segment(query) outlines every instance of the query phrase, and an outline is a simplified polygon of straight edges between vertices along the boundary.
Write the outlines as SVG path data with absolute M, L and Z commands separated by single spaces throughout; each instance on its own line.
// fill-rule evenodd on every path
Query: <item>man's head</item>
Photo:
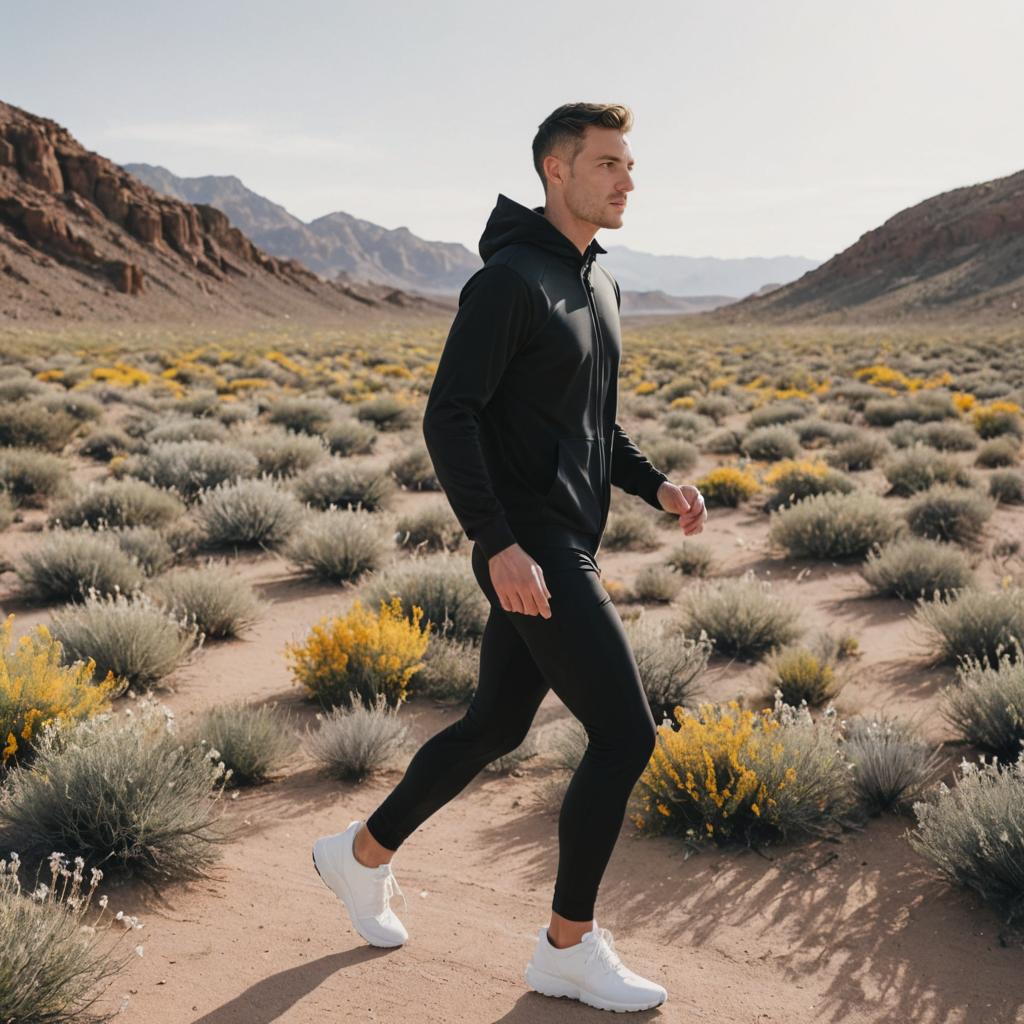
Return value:
M 627 193 L 634 188 L 631 173 L 634 161 L 625 135 L 633 127 L 633 114 L 627 106 L 615 104 L 571 103 L 560 106 L 542 122 L 533 141 L 534 166 L 544 186 L 546 207 L 563 206 L 575 217 L 598 227 L 621 228 Z

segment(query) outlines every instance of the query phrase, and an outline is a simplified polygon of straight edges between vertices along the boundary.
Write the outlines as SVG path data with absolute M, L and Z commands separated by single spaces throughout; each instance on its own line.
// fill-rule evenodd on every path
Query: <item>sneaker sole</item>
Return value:
M 626 1005 L 603 999 L 563 979 L 540 970 L 530 963 L 525 970 L 525 979 L 530 988 L 545 996 L 573 998 L 593 1007 L 616 1012 L 626 1012 L 646 1010 L 662 1005 L 666 1000 L 660 998 L 642 1005 Z
M 311 856 L 314 868 L 326 887 L 338 898 L 343 902 L 353 927 L 364 940 L 371 945 L 382 948 L 392 948 L 403 945 L 403 942 L 393 943 L 383 943 L 373 940 L 362 931 L 357 922 L 357 918 L 353 910 L 353 903 L 349 889 L 343 878 L 334 872 L 329 872 L 331 879 L 336 880 L 337 887 L 325 877 L 316 861 L 315 844 L 311 850 Z

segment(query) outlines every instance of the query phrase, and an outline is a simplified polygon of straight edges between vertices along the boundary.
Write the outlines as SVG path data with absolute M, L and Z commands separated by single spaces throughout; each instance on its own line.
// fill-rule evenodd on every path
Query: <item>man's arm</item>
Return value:
M 516 541 L 493 489 L 480 442 L 480 414 L 491 398 L 508 364 L 528 336 L 532 319 L 532 301 L 527 283 L 509 266 L 499 264 L 482 267 L 465 284 L 459 296 L 459 308 L 446 339 L 429 395 L 423 419 L 423 433 L 436 475 L 456 516 L 468 538 L 477 542 L 488 559 Z
M 612 484 L 631 494 L 639 496 L 653 507 L 663 511 L 663 507 L 657 497 L 657 492 L 662 482 L 668 479 L 667 475 L 656 468 L 628 436 L 617 422 L 613 425 L 611 470 L 610 479 Z M 613 279 L 617 303 L 621 307 L 621 297 L 618 283 Z

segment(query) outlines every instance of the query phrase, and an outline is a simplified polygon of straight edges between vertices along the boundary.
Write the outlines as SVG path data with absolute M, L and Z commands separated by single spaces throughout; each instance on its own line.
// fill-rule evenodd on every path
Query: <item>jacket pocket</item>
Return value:
M 557 468 L 554 480 L 545 497 L 546 506 L 567 522 L 582 531 L 597 533 L 601 523 L 600 478 L 600 439 L 588 437 L 558 438 Z

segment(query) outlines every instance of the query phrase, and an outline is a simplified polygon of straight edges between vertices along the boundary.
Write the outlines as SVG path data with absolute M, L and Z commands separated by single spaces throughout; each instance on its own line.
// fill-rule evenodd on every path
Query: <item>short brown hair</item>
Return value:
M 532 144 L 534 167 L 542 182 L 546 194 L 547 180 L 543 168 L 543 160 L 557 148 L 566 145 L 571 147 L 569 160 L 571 164 L 583 148 L 586 128 L 592 125 L 617 129 L 624 133 L 633 128 L 633 113 L 627 106 L 620 104 L 603 104 L 579 102 L 564 104 L 552 112 L 539 126 Z

